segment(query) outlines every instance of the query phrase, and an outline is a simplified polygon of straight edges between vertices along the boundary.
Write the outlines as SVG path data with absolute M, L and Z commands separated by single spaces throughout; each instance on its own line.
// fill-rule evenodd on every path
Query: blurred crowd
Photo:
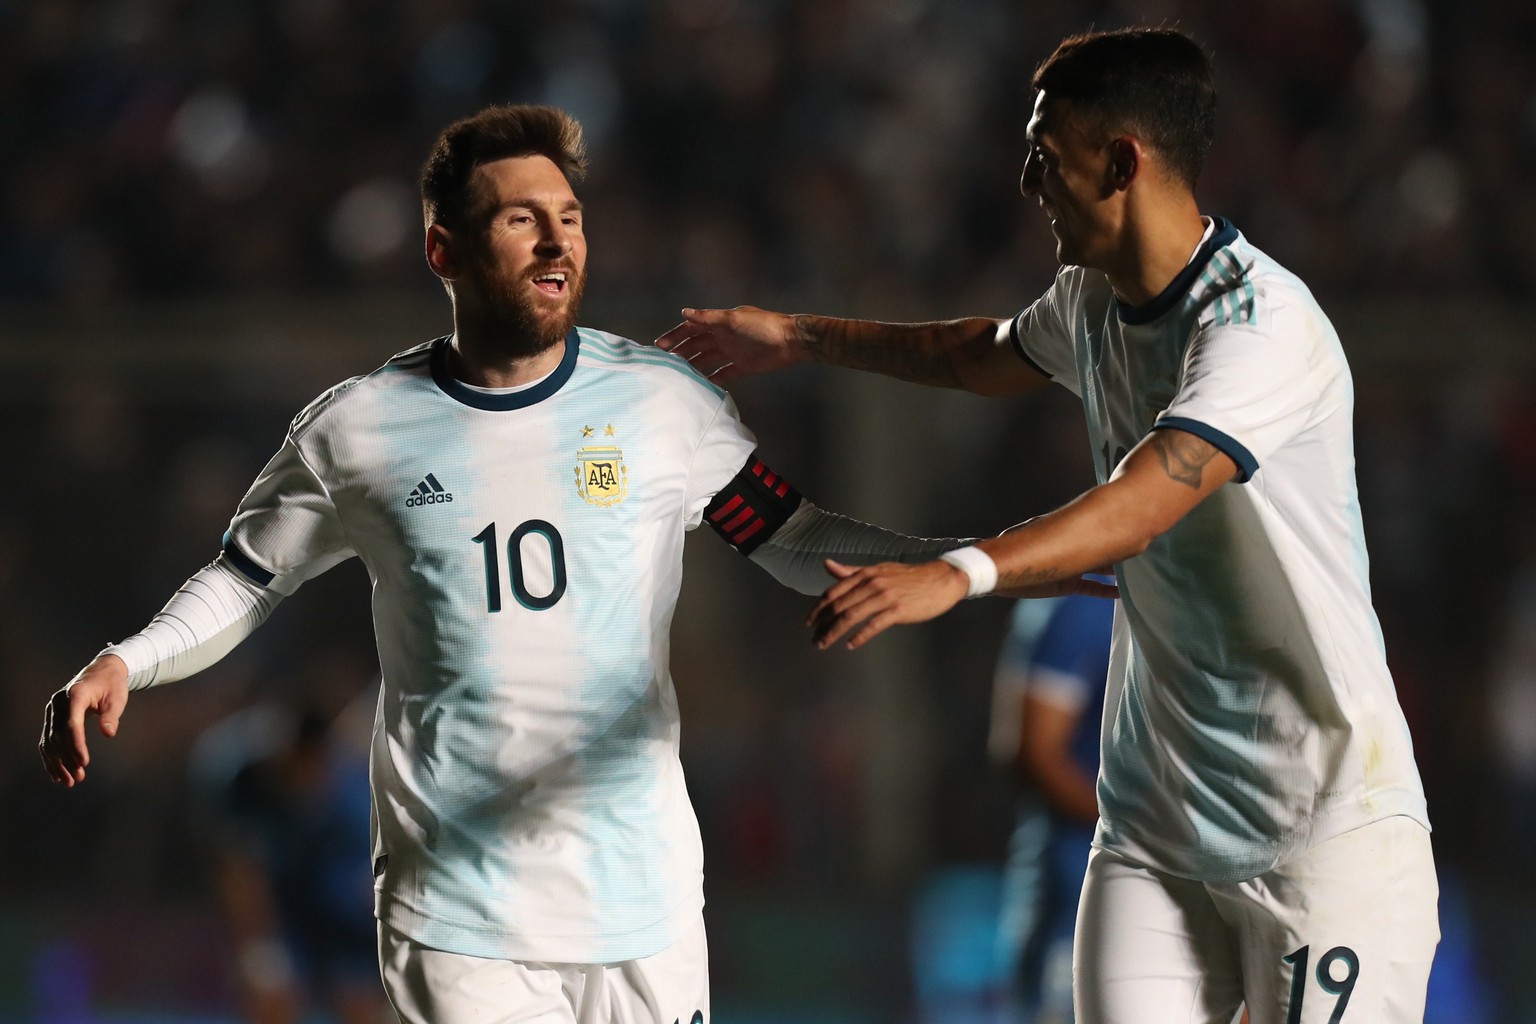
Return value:
M 1049 269 L 1040 227 L 1012 190 L 1030 98 L 1028 73 L 1062 35 L 1090 26 L 1166 20 L 1186 28 L 1213 49 L 1223 90 L 1220 143 L 1203 181 L 1206 198 L 1319 288 L 1492 290 L 1515 295 L 1536 281 L 1536 199 L 1527 187 L 1536 157 L 1536 9 L 1494 0 L 1294 0 L 1251 6 L 1199 0 L 1021 3 L 999 0 L 576 0 L 528 6 L 468 0 L 8 0 L 0 9 L 0 297 L 100 302 L 127 297 L 433 286 L 419 270 L 414 170 L 444 123 L 491 100 L 547 100 L 584 121 L 593 147 L 594 273 L 607 293 L 817 295 L 841 303 L 870 292 L 944 301 L 1015 296 L 1018 274 Z
M 1278 0 L 1272 3 L 941 0 L 577 0 L 535 5 L 469 0 L 0 0 L 0 379 L 1 467 L 13 490 L 0 508 L 0 801 L 26 838 L 0 846 L 0 904 L 0 978 L 0 1014 L 53 999 L 68 1020 L 73 982 L 131 1005 L 166 959 L 122 939 L 153 906 L 160 945 L 178 951 L 176 992 L 214 1007 L 230 994 L 202 904 L 212 886 L 186 762 L 200 735 L 261 697 L 338 715 L 373 674 L 365 576 L 354 563 L 309 586 L 247 645 L 197 683 L 140 696 L 85 788 L 52 793 L 31 751 L 43 698 L 105 643 L 134 630 L 214 552 L 230 511 L 300 405 L 335 377 L 266 388 L 162 368 L 166 345 L 230 345 L 232 316 L 377 298 L 448 319 L 439 286 L 422 265 L 414 172 L 444 124 L 491 101 L 554 102 L 583 120 L 593 159 L 584 199 L 592 250 L 586 323 L 645 339 L 668 326 L 678 306 L 747 302 L 896 319 L 1011 313 L 1045 287 L 1055 266 L 1046 222 L 1017 192 L 1032 68 L 1063 35 L 1088 27 L 1164 20 L 1186 28 L 1214 51 L 1222 94 L 1217 146 L 1200 185 L 1203 201 L 1304 277 L 1339 319 L 1357 372 L 1360 484 L 1388 653 L 1415 733 L 1443 865 L 1458 880 L 1506 1022 L 1536 1020 L 1524 967 L 1536 953 L 1536 445 L 1536 364 L 1520 345 L 1478 347 L 1536 285 L 1536 7 L 1484 0 Z M 869 694 L 837 685 L 850 660 L 813 656 L 796 631 L 805 607 L 707 543 L 692 546 L 675 656 L 693 791 L 707 837 L 721 995 L 752 986 L 900 1008 L 900 890 L 932 863 L 1000 858 L 1010 818 L 1007 785 L 986 766 L 987 683 L 1007 609 L 972 608 L 914 640 L 919 683 L 912 857 L 873 885 L 858 830 L 871 798 Z M 891 386 L 858 400 L 888 425 L 871 428 L 850 410 L 847 375 L 795 373 L 742 387 L 738 401 L 789 476 L 823 502 L 914 533 L 977 534 L 1048 509 L 1091 482 L 1078 413 L 1051 396 L 993 409 Z M 102 366 L 133 367 L 137 352 L 103 349 L 124 317 L 151 323 L 175 309 L 176 335 L 159 342 L 153 394 Z M 895 505 L 858 507 L 870 433 L 914 450 Z M 826 967 L 776 977 L 760 953 L 802 944 Z M 425 336 L 383 336 L 343 372 L 360 372 Z M 1395 313 L 1408 302 L 1437 304 L 1433 321 Z M 754 908 L 757 932 L 735 927 L 730 908 Z

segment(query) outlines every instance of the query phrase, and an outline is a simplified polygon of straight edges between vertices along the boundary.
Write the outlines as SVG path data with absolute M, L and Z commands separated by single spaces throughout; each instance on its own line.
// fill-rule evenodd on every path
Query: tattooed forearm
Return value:
M 1058 568 L 1044 567 L 1026 567 L 999 573 L 996 590 L 1010 590 L 1058 581 L 1072 577 L 1077 574 L 1068 573 Z
M 949 387 L 962 387 L 950 354 L 971 341 L 966 321 L 956 321 L 919 324 L 896 324 L 837 319 L 800 314 L 794 319 L 805 349 L 813 361 L 883 374 L 916 383 Z
M 1184 431 L 1175 429 L 1165 429 L 1152 432 L 1151 442 L 1161 461 L 1165 473 L 1170 479 L 1194 489 L 1200 489 L 1204 468 L 1218 453 L 1218 449 L 1202 439 Z

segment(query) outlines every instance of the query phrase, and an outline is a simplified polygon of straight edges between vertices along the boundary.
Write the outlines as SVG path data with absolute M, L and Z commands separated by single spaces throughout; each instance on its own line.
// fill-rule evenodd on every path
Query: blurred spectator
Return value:
M 248 708 L 208 729 L 192 752 L 192 771 L 202 810 L 200 836 L 208 844 L 216 892 L 234 949 L 234 962 L 246 1018 L 253 1024 L 298 1024 L 314 1008 L 330 1012 L 340 1024 L 380 1024 L 392 1020 L 378 977 L 369 840 L 368 750 L 377 689 L 366 688 L 334 718 L 314 705 L 292 706 L 273 701 Z
M 1077 905 L 1098 815 L 1095 791 L 1114 602 L 1078 596 L 1047 601 L 1017 603 L 998 661 L 994 684 L 995 712 L 991 746 L 994 759 L 1007 766 L 1017 782 L 1020 796 L 1017 821 L 1009 847 L 1001 909 L 1003 938 L 1012 952 L 1022 1024 L 1069 1024 L 1072 1020 L 1072 953 Z

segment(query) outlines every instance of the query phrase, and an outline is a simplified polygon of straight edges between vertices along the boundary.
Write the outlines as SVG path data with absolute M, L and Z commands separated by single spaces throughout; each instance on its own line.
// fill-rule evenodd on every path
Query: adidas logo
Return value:
M 406 507 L 415 507 L 440 503 L 447 503 L 453 501 L 453 496 L 451 492 L 446 491 L 433 474 L 428 473 L 406 498 Z

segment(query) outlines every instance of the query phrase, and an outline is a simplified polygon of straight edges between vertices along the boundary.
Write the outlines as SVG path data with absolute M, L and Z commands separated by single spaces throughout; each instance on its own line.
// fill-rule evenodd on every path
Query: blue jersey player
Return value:
M 994 679 L 993 754 L 1011 766 L 1020 786 L 1020 804 L 1004 876 L 1002 929 L 1017 956 L 1019 989 L 1025 1021 L 1057 1024 L 1071 1020 L 1071 954 L 1078 900 L 1098 814 L 1095 787 L 1114 603 L 1082 595 L 1050 601 L 1017 603 L 1000 653 Z
M 821 361 L 1004 397 L 1053 381 L 1081 398 L 1100 484 L 1061 509 L 931 563 L 849 569 L 812 612 L 817 643 L 860 645 L 893 624 L 927 620 L 996 585 L 1058 581 L 1113 563 L 1123 605 L 1113 641 L 1097 797 L 1100 815 L 1076 930 L 1075 1003 L 1081 1024 L 1226 1024 L 1245 998 L 1254 1024 L 1418 1023 L 1438 933 L 1435 875 L 1423 792 L 1371 602 L 1368 565 L 1354 475 L 1351 375 L 1336 333 L 1306 287 L 1221 217 L 1202 215 L 1193 189 L 1214 132 L 1215 91 L 1209 58 L 1195 41 L 1172 29 L 1132 29 L 1070 37 L 1037 69 L 1021 190 L 1048 216 L 1062 267 L 1049 291 L 1015 317 L 900 325 L 786 315 L 751 309 L 693 311 L 660 342 L 723 380 L 800 361 Z

